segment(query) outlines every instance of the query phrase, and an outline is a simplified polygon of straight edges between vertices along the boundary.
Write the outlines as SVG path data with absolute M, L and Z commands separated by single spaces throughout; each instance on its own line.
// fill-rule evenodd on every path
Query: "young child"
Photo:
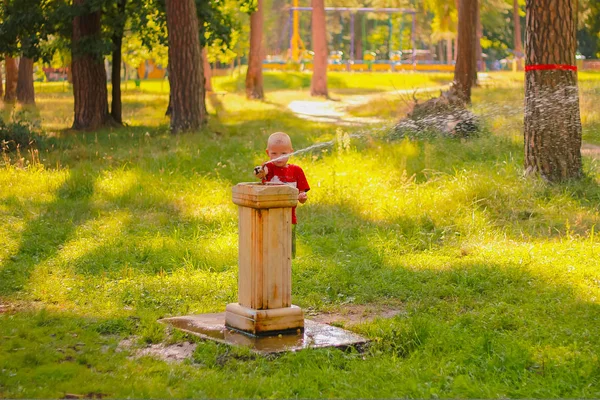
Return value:
M 278 182 L 287 184 L 299 189 L 298 199 L 299 203 L 304 204 L 307 200 L 307 193 L 310 189 L 304 173 L 301 167 L 293 164 L 288 164 L 289 154 L 293 153 L 292 143 L 290 137 L 285 133 L 281 132 L 277 132 L 270 135 L 268 139 L 266 153 L 271 161 L 267 162 L 261 166 L 255 167 L 254 172 L 257 178 L 261 179 L 263 183 L 268 182 Z M 295 258 L 296 249 L 295 230 L 297 222 L 296 213 L 296 207 L 292 207 L 292 258 Z

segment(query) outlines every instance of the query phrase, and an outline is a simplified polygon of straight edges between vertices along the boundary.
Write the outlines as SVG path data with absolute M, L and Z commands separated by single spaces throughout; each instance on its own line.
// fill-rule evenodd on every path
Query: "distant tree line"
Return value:
M 4 59 L 6 71 L 4 97 L 5 102 L 19 101 L 24 104 L 35 104 L 33 85 L 33 63 L 39 60 L 49 62 L 58 53 L 68 53 L 71 65 L 74 101 L 74 115 L 73 130 L 93 130 L 101 127 L 122 124 L 122 113 L 120 85 L 123 54 L 123 39 L 127 35 L 139 38 L 140 46 L 149 50 L 162 46 L 168 47 L 171 92 L 168 112 L 171 116 L 171 127 L 173 131 L 198 129 L 206 120 L 204 99 L 205 85 L 203 71 L 202 49 L 213 45 L 226 52 L 231 43 L 234 30 L 239 29 L 240 21 L 234 15 L 239 9 L 251 11 L 253 4 L 244 0 L 231 0 L 227 4 L 205 0 L 5 0 L 0 5 L 0 52 Z M 112 60 L 112 92 L 109 106 L 104 60 L 109 56 Z

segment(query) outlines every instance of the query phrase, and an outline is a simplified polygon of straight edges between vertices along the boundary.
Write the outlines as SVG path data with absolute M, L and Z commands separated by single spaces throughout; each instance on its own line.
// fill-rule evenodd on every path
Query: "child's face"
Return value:
M 278 158 L 292 153 L 293 151 L 291 144 L 287 143 L 276 143 L 271 145 L 267 148 L 266 152 L 270 160 L 273 160 Z M 282 167 L 286 165 L 290 157 L 284 157 L 272 163 L 279 167 Z

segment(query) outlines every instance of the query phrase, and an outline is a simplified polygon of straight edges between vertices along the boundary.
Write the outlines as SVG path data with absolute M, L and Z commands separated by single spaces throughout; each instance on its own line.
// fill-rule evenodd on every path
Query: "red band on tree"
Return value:
M 564 70 L 577 71 L 577 67 L 572 65 L 558 64 L 541 64 L 537 65 L 528 65 L 525 67 L 525 71 L 542 70 Z

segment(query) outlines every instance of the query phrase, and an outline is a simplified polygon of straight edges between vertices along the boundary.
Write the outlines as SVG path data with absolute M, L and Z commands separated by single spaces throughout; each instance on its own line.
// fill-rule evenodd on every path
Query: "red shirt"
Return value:
M 299 166 L 292 164 L 287 164 L 283 167 L 279 167 L 269 162 L 266 165 L 268 169 L 268 174 L 261 182 L 271 182 L 275 183 L 279 182 L 284 183 L 296 188 L 301 192 L 307 192 L 310 188 L 303 171 Z M 296 211 L 296 207 L 292 207 L 292 224 L 297 224 Z

